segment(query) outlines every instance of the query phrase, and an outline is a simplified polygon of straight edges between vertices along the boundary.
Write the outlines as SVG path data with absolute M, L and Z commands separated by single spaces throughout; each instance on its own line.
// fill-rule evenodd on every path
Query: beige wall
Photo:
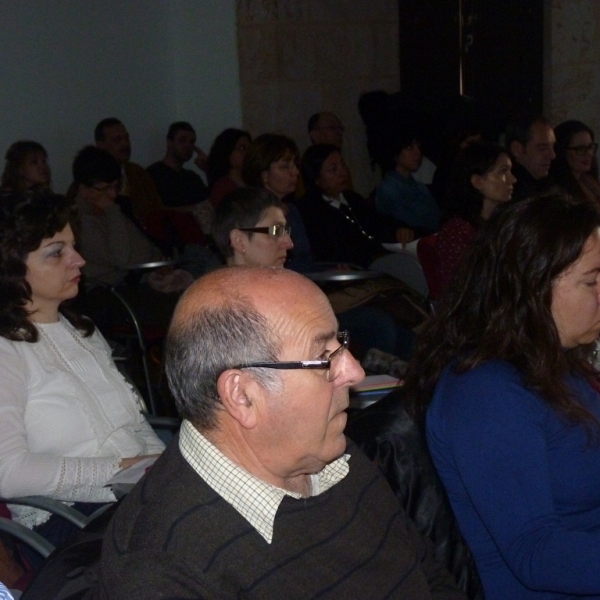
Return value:
M 309 143 L 306 125 L 310 115 L 321 110 L 328 110 L 337 114 L 345 125 L 344 154 L 353 174 L 355 189 L 367 195 L 377 182 L 370 170 L 363 124 L 358 113 L 357 102 L 362 93 L 378 89 L 392 93 L 399 90 L 398 17 L 397 0 L 237 0 L 238 40 L 243 121 L 253 136 L 265 132 L 282 132 L 295 139 L 302 153 Z
M 557 124 L 567 119 L 576 119 L 584 121 L 595 131 L 596 137 L 600 137 L 600 0 L 549 0 L 549 11 L 550 15 L 548 33 L 547 56 L 545 72 L 545 111 L 553 123 Z
M 400 89 L 397 0 L 237 0 L 237 25 L 243 122 L 253 135 L 269 131 L 286 133 L 296 140 L 302 152 L 309 143 L 306 128 L 307 117 L 320 110 L 330 110 L 338 114 L 346 126 L 344 153 L 352 170 L 356 189 L 366 195 L 378 181 L 369 168 L 364 129 L 356 104 L 362 92 L 380 89 L 393 93 Z M 544 83 L 544 111 L 555 124 L 572 117 L 583 120 L 600 136 L 600 0 L 546 0 L 546 31 Z

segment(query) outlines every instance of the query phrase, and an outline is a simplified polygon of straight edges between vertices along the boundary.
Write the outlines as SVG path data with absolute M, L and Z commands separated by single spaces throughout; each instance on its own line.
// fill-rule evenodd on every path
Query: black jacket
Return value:
M 444 489 L 431 460 L 423 432 L 406 411 L 402 403 L 402 390 L 395 390 L 380 401 L 351 415 L 345 432 L 380 468 L 408 516 L 415 524 L 420 533 L 431 539 L 435 546 L 437 556 L 455 576 L 459 588 L 473 600 L 481 600 L 485 597 L 472 555 L 461 535 Z

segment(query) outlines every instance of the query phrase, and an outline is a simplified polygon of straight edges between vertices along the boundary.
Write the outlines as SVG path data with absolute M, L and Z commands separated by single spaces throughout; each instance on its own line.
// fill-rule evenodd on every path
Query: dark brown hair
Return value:
M 43 239 L 50 238 L 75 221 L 77 214 L 76 206 L 63 196 L 57 195 L 25 193 L 0 194 L 0 336 L 15 341 L 37 342 L 38 338 L 37 328 L 29 319 L 30 315 L 25 306 L 31 299 L 32 290 L 26 279 L 27 268 L 26 261 L 29 253 L 38 249 Z M 74 326 L 88 336 L 94 332 L 94 325 L 89 319 L 77 315 L 61 305 L 60 311 Z
M 255 187 L 263 187 L 262 174 L 264 171 L 268 170 L 271 164 L 289 155 L 293 156 L 295 160 L 299 160 L 299 152 L 296 143 L 290 138 L 286 136 L 277 134 L 262 134 L 252 141 L 245 156 L 242 174 L 244 181 L 248 186 Z
M 535 391 L 552 407 L 573 422 L 582 423 L 595 432 L 598 422 L 570 393 L 565 383 L 567 373 L 579 374 L 589 379 L 596 378 L 596 372 L 590 364 L 591 346 L 563 350 L 551 310 L 554 283 L 561 274 L 578 260 L 589 238 L 600 226 L 600 209 L 593 203 L 555 194 L 536 197 L 500 208 L 483 227 L 469 255 L 457 273 L 437 315 L 432 319 L 418 338 L 414 357 L 409 366 L 406 381 L 407 398 L 414 416 L 423 419 L 442 371 L 451 364 L 457 372 L 466 372 L 487 361 L 497 359 L 509 362 L 518 369 L 526 386 Z
M 35 141 L 27 140 L 22 140 L 13 143 L 7 151 L 5 156 L 6 162 L 0 183 L 2 190 L 8 191 L 23 192 L 27 190 L 21 171 L 24 163 L 32 153 L 42 152 L 47 159 L 47 152 L 41 144 Z
M 553 129 L 556 137 L 556 143 L 554 149 L 556 157 L 552 163 L 550 169 L 550 175 L 555 182 L 570 194 L 575 197 L 583 199 L 587 197 L 581 185 L 573 174 L 567 160 L 567 153 L 574 135 L 584 132 L 589 133 L 593 143 L 595 140 L 594 131 L 582 122 L 575 120 L 570 120 L 562 123 Z M 596 155 L 593 155 L 592 166 L 589 174 L 597 180 L 598 178 L 598 165 Z

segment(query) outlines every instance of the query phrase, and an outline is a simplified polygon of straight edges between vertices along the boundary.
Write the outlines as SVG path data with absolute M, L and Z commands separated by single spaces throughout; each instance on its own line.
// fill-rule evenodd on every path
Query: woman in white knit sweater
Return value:
M 160 453 L 165 448 L 141 414 L 137 395 L 117 370 L 112 360 L 110 349 L 91 321 L 68 311 L 63 303 L 77 295 L 83 259 L 75 249 L 71 226 L 76 208 L 61 196 L 29 196 L 13 194 L 0 197 L 0 382 L 0 496 L 6 498 L 39 494 L 75 504 L 86 512 L 116 498 L 104 484 L 118 471 L 134 464 L 146 456 Z M 57 544 L 63 533 L 54 538 L 52 523 L 58 519 L 43 511 L 9 505 L 14 519 L 37 529 Z

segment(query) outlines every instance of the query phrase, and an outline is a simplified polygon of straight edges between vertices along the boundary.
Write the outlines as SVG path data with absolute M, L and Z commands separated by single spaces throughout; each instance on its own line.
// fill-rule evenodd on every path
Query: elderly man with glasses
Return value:
M 363 378 L 363 370 L 347 349 L 348 336 L 340 331 L 326 296 L 311 282 L 290 270 L 256 267 L 236 267 L 216 271 L 200 279 L 183 295 L 173 318 L 167 342 L 167 375 L 183 421 L 180 435 L 122 504 L 108 529 L 103 548 L 101 579 L 96 598 L 220 598 L 318 598 L 463 598 L 447 572 L 432 558 L 432 548 L 416 532 L 379 473 L 344 435 L 349 387 Z

